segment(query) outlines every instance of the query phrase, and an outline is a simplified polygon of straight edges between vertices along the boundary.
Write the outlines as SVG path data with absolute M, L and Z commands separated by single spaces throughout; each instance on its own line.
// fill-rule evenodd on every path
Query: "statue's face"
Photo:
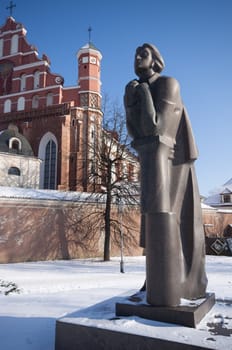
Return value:
M 139 77 L 150 70 L 153 66 L 154 62 L 151 51 L 148 47 L 141 46 L 143 47 L 138 47 L 135 54 L 135 59 L 134 64 L 135 72 Z

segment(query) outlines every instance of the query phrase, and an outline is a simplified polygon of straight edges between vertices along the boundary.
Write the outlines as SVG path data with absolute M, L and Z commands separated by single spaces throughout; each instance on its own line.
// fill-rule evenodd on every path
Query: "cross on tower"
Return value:
M 90 25 L 88 29 L 89 35 L 89 45 L 91 42 L 91 35 L 92 29 Z
M 13 4 L 13 1 L 11 0 L 9 6 L 6 7 L 6 9 L 10 11 L 10 16 L 12 16 L 13 8 L 16 7 L 16 4 Z

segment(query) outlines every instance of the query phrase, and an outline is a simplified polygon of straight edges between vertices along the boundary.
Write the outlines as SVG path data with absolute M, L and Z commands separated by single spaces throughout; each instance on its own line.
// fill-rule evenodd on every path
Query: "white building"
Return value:
M 221 209 L 232 209 L 232 178 L 229 180 L 216 191 L 215 192 L 215 193 L 208 197 L 204 200 L 204 203 L 210 206 L 215 207 Z
M 40 174 L 40 166 L 41 160 L 34 156 L 32 149 L 28 141 L 23 135 L 18 132 L 18 128 L 14 125 L 10 124 L 7 130 L 2 131 L 0 134 L 0 186 L 11 186 L 16 187 L 35 188 L 39 188 Z

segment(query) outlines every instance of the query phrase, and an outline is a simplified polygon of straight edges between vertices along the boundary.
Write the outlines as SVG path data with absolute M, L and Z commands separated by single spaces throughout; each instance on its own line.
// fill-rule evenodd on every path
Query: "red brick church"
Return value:
M 52 73 L 50 69 L 50 60 L 44 53 L 40 59 L 36 47 L 27 42 L 26 34 L 27 32 L 23 24 L 16 22 L 11 15 L 0 29 L 0 134 L 9 128 L 18 132 L 28 141 L 32 149 L 34 156 L 41 160 L 40 173 L 40 188 L 49 189 L 86 191 L 88 187 L 87 172 L 89 165 L 89 145 L 93 140 L 98 140 L 102 127 L 101 94 L 101 84 L 100 75 L 102 54 L 91 42 L 80 48 L 77 54 L 78 76 L 78 82 L 76 86 L 64 87 L 64 80 L 61 75 Z M 20 141 L 15 134 L 8 142 L 11 147 L 10 151 L 19 152 Z

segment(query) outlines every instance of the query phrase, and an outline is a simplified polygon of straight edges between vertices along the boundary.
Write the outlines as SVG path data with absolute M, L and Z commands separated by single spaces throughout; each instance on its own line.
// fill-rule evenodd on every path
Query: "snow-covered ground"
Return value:
M 83 316 L 90 317 L 91 307 L 108 299 L 133 294 L 142 286 L 145 278 L 145 257 L 125 257 L 125 273 L 120 273 L 120 258 L 114 258 L 109 262 L 104 262 L 92 259 L 83 260 L 34 262 L 0 265 L 0 279 L 16 283 L 20 292 L 5 295 L 6 288 L 0 287 L 0 348 L 8 350 L 54 350 L 56 320 L 79 312 Z M 156 332 L 172 333 L 179 341 L 184 338 L 191 340 L 190 332 L 204 338 L 206 344 L 214 349 L 232 349 L 232 257 L 207 256 L 206 264 L 208 279 L 208 291 L 216 294 L 217 303 L 207 316 L 207 321 L 202 321 L 195 330 L 175 325 L 162 324 L 152 321 L 145 322 L 149 328 Z M 127 318 L 126 322 L 127 328 L 140 327 L 140 323 L 134 318 Z M 224 336 L 215 334 L 219 324 Z M 102 316 L 98 314 L 99 323 Z M 115 321 L 115 328 L 118 322 Z

